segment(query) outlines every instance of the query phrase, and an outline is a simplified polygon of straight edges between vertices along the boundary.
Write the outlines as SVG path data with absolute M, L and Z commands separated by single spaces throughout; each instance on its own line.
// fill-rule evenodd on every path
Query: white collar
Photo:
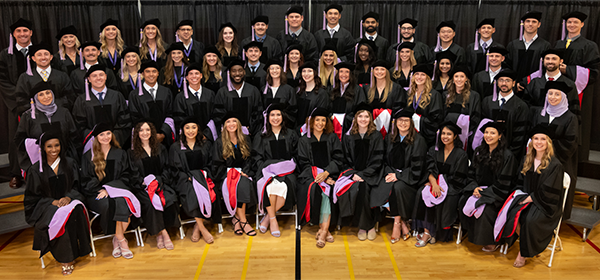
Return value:
M 194 93 L 195 92 L 198 96 L 199 99 L 202 93 L 202 87 L 201 85 L 199 89 L 198 90 L 198 91 L 193 90 L 190 85 L 188 85 L 188 89 L 190 93 Z
M 510 91 L 512 92 L 507 96 L 506 97 L 502 96 L 499 92 L 498 95 L 498 99 L 500 105 L 502 103 L 501 99 L 503 98 L 505 99 L 505 103 L 509 101 L 514 95 L 514 91 Z
M 19 44 L 17 43 L 15 44 L 18 51 L 22 51 L 20 50 L 24 48 L 28 49 L 31 45 L 32 47 L 32 43 L 30 42 L 28 46 L 24 47 L 23 47 Z
M 87 63 L 86 61 L 85 66 L 85 68 L 88 69 L 92 66 L 95 65 L 99 64 L 98 63 L 98 61 L 96 61 L 96 63 L 92 65 Z
M 158 89 L 158 81 L 154 86 L 150 87 L 152 86 L 149 86 L 145 81 L 143 85 L 147 92 L 148 91 L 150 94 L 150 90 L 148 89 L 153 88 L 154 90 L 154 94 L 156 94 Z
M 106 95 L 107 91 L 107 87 L 106 86 L 100 91 L 98 91 L 93 88 L 91 88 L 92 92 L 96 95 L 98 96 L 99 93 L 102 92 Z
M 484 42 L 486 43 L 488 48 L 490 47 L 493 42 L 493 39 L 491 38 L 487 41 L 482 41 L 484 40 L 480 38 L 479 41 L 479 45 L 482 46 Z
M 547 81 L 548 79 L 549 78 L 554 78 L 554 82 L 555 81 L 562 76 L 561 75 L 560 71 L 559 70 L 558 74 L 552 77 L 548 75 L 548 72 L 545 73 L 545 77 Z
M 365 39 L 369 39 L 369 37 L 373 37 L 373 41 L 376 40 L 378 35 L 376 31 L 374 35 L 369 35 L 369 34 L 365 32 Z
M 339 22 L 335 27 L 331 28 L 327 25 L 327 29 L 330 34 L 332 29 L 333 30 L 336 32 L 339 32 L 340 27 Z
M 50 76 L 51 72 L 51 66 L 48 66 L 46 69 L 42 69 L 38 66 L 37 65 L 36 70 L 40 76 L 42 76 L 41 71 L 45 71 L 44 70 L 47 72 L 48 77 Z
M 257 61 L 257 63 L 253 65 L 254 64 L 251 64 L 248 60 L 248 68 L 255 67 L 256 67 L 256 69 L 257 71 L 260 65 L 260 61 Z
M 538 38 L 538 34 L 536 33 L 533 38 L 529 41 L 525 41 L 525 37 L 524 36 L 522 41 L 527 44 L 531 44 L 533 42 Z
M 234 88 L 236 87 L 233 88 L 237 93 L 240 98 L 245 84 L 245 82 L 243 82 L 242 85 L 239 90 L 237 89 Z

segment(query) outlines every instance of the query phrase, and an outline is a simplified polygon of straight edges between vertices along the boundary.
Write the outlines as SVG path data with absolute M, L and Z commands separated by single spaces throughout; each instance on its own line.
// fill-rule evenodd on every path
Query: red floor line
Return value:
M 591 241 L 592 240 L 587 239 L 586 242 L 599 253 L 600 253 L 600 248 Z M 582 233 L 578 231 L 575 227 L 570 224 L 567 224 L 570 228 L 582 238 L 584 238 L 583 237 Z
M 17 232 L 1 246 L 0 247 L 0 251 L 1 251 L 5 248 L 19 235 L 24 231 L 26 230 L 24 229 L 22 229 Z

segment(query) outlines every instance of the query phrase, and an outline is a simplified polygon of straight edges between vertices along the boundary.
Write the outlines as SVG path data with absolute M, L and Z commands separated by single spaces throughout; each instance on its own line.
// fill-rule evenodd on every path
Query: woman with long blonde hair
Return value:
M 321 56 L 319 60 L 319 71 L 318 75 L 324 87 L 328 88 L 333 86 L 335 77 L 334 72 L 334 67 L 338 62 L 338 57 L 336 51 L 336 46 L 331 44 L 326 44 L 323 48 Z
M 414 50 L 415 44 L 412 42 L 402 42 L 397 48 L 396 56 L 396 60 L 394 64 L 394 69 L 392 73 L 392 80 L 397 83 L 404 88 L 409 88 L 411 81 L 411 75 L 413 71 L 413 67 L 417 65 L 417 62 L 414 55 Z
M 58 53 L 54 54 L 52 61 L 52 68 L 58 69 L 65 72 L 70 75 L 70 72 L 74 69 L 78 69 L 80 65 L 80 53 L 79 49 L 81 44 L 77 37 L 77 30 L 74 25 L 70 25 L 61 29 L 60 30 L 56 37 L 58 44 L 59 48 Z
M 435 142 L 436 132 L 444 117 L 443 102 L 442 94 L 432 89 L 432 84 L 431 77 L 433 69 L 432 65 L 426 64 L 419 64 L 413 68 L 413 74 L 409 90 L 407 96 L 407 109 L 414 111 L 413 119 L 415 122 L 415 127 L 425 139 L 429 147 L 433 146 Z
M 160 29 L 161 24 L 160 20 L 156 18 L 157 19 L 151 19 L 143 23 L 141 27 L 140 36 L 140 42 L 139 46 L 140 50 L 140 56 L 143 61 L 148 60 L 152 60 L 158 63 L 159 71 L 165 64 L 166 55 L 165 50 L 166 43 L 163 41 Z
M 92 148 L 83 154 L 81 169 L 81 189 L 86 199 L 86 204 L 90 210 L 100 214 L 100 223 L 104 234 L 114 234 L 112 242 L 113 247 L 112 256 L 117 259 L 122 256 L 127 259 L 133 258 L 133 254 L 128 246 L 128 240 L 123 236 L 131 222 L 135 221 L 136 227 L 140 214 L 139 201 L 132 192 L 133 189 L 130 184 L 130 176 L 131 172 L 127 152 L 121 149 L 109 124 L 101 123 L 95 126 L 91 134 Z
M 367 101 L 374 110 L 386 109 L 375 118 L 375 124 L 378 131 L 384 130 L 383 134 L 384 138 L 388 132 L 391 116 L 406 106 L 407 102 L 406 92 L 401 86 L 391 80 L 389 70 L 388 72 L 389 64 L 383 60 L 378 60 L 372 65 L 371 80 L 370 86 L 363 87 L 366 93 Z M 385 118 L 385 116 L 389 116 L 389 118 Z
M 123 67 L 119 71 L 118 76 L 120 83 L 118 83 L 119 89 L 123 95 L 125 99 L 129 100 L 129 93 L 137 88 L 138 77 L 139 73 L 138 72 L 141 67 L 141 59 L 139 55 L 139 48 L 135 47 L 129 47 L 122 51 L 120 57 L 122 57 L 123 63 Z
M 222 58 L 221 54 L 218 49 L 214 46 L 209 46 L 204 50 L 204 54 L 202 66 L 202 86 L 206 87 L 216 93 L 222 87 L 226 85 L 226 72 L 221 59 Z
M 238 42 L 237 34 L 237 30 L 230 21 L 221 25 L 219 29 L 219 33 L 217 42 L 216 47 L 220 53 L 222 57 L 223 65 L 228 65 L 232 60 L 236 58 L 240 58 L 242 52 L 240 46 Z
M 223 197 L 227 210 L 232 217 L 233 230 L 236 235 L 242 235 L 255 236 L 256 232 L 248 222 L 246 215 L 246 210 L 248 205 L 255 205 L 257 201 L 256 193 L 251 179 L 254 175 L 253 168 L 253 160 L 251 156 L 251 139 L 243 133 L 241 123 L 234 112 L 227 112 L 223 118 L 223 125 L 221 136 L 215 142 L 215 147 L 213 153 L 213 159 L 214 177 L 217 182 L 216 186 L 222 188 Z
M 563 213 L 562 205 L 564 192 L 563 187 L 564 168 L 554 153 L 552 134 L 546 125 L 538 125 L 531 129 L 529 135 L 531 141 L 528 145 L 528 150 L 523 161 L 517 184 L 517 189 L 508 197 L 513 201 L 507 201 L 504 207 L 508 207 L 507 215 L 497 217 L 496 226 L 501 225 L 505 221 L 503 229 L 497 239 L 507 238 L 511 245 L 517 237 L 514 233 L 518 234 L 519 242 L 519 253 L 513 265 L 515 267 L 525 266 L 526 258 L 531 258 L 545 251 L 553 236 L 554 231 Z
M 117 75 L 121 67 L 121 58 L 120 54 L 126 47 L 122 38 L 122 35 L 117 21 L 109 18 L 100 27 L 101 31 L 99 37 L 99 41 L 102 45 L 101 46 L 101 56 L 105 61 L 106 65 L 111 69 L 112 69 L 114 74 Z

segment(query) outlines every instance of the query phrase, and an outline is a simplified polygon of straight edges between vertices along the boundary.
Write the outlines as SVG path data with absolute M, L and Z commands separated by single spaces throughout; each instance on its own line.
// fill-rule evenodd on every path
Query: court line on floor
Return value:
M 199 278 L 199 276 L 201 272 L 204 262 L 205 262 L 208 250 L 209 250 L 210 244 L 206 244 L 200 261 L 195 275 L 194 278 L 194 280 L 200 279 Z
M 589 239 L 586 239 L 586 242 L 594 249 L 599 253 L 600 253 L 600 248 Z M 582 238 L 584 238 L 583 237 L 582 233 L 577 230 L 573 225 L 569 224 L 567 224 L 572 230 Z M 589 230 L 591 230 L 590 228 Z
M 351 280 L 355 280 L 354 271 L 353 267 L 350 253 L 348 240 L 345 232 L 342 233 L 344 243 L 347 260 L 350 277 Z
M 17 232 L 3 244 L 0 247 L 0 251 L 2 251 L 4 249 L 15 239 L 23 232 L 26 230 L 24 229 L 22 229 Z
M 402 279 L 399 271 L 398 266 L 393 255 L 391 248 L 390 242 L 386 233 L 382 230 L 380 231 L 382 236 L 382 237 L 384 240 L 392 265 L 393 265 L 396 276 L 397 279 L 400 280 Z
M 295 229 L 295 236 L 296 240 L 295 245 L 296 243 L 295 254 L 295 279 L 300 280 L 301 278 L 301 230 L 297 229 Z
M 248 266 L 250 255 L 251 248 L 253 239 L 253 236 L 250 236 L 249 239 L 246 252 L 243 268 L 241 279 L 241 280 L 245 280 L 246 278 L 246 277 Z

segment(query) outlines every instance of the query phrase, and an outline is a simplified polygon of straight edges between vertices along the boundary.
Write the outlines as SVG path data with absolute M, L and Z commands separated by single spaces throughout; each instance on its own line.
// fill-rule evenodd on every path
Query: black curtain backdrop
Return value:
M 175 27 L 181 19 L 194 19 L 194 37 L 206 45 L 215 44 L 220 24 L 230 21 L 238 28 L 238 41 L 250 35 L 251 29 L 250 22 L 257 15 L 268 15 L 270 19 L 268 34 L 274 36 L 284 28 L 285 11 L 292 5 L 300 5 L 304 7 L 305 27 L 311 31 L 321 29 L 323 25 L 323 9 L 333 1 L 313 1 L 310 10 L 308 1 L 275 1 L 259 0 L 247 1 L 146 1 L 128 0 L 112 1 L 90 0 L 51 1 L 19 0 L 0 0 L 0 8 L 2 15 L 0 22 L 0 45 L 4 48 L 8 46 L 9 26 L 20 17 L 32 20 L 34 24 L 34 42 L 47 41 L 57 48 L 55 36 L 60 28 L 72 24 L 78 28 L 80 42 L 98 40 L 99 27 L 108 17 L 119 20 L 122 34 L 127 45 L 137 45 L 139 40 L 139 27 L 145 19 L 158 18 L 162 21 L 161 31 L 164 39 L 168 44 L 175 41 Z M 359 37 L 360 17 L 371 10 L 381 14 L 379 34 L 394 43 L 397 39 L 397 22 L 406 17 L 410 17 L 419 20 L 415 38 L 433 47 L 437 41 L 435 27 L 440 21 L 453 19 L 457 24 L 456 42 L 463 47 L 474 41 L 475 26 L 481 19 L 491 17 L 496 18 L 496 31 L 494 39 L 505 45 L 518 37 L 520 17 L 529 10 L 537 10 L 543 12 L 542 23 L 539 33 L 541 37 L 552 43 L 559 39 L 561 34 L 561 15 L 576 10 L 584 12 L 590 16 L 585 22 L 582 35 L 594 41 L 600 41 L 600 16 L 600 1 L 589 0 L 583 1 L 568 1 L 560 0 L 550 1 L 470 0 L 454 1 L 401 0 L 391 1 L 371 0 L 367 1 L 335 1 L 344 7 L 340 24 L 350 31 L 355 37 Z M 595 128 L 600 126 L 600 98 L 594 98 L 594 117 Z M 6 131 L 6 108 L 0 105 L 0 131 Z M 600 150 L 600 130 L 592 132 L 592 147 Z M 9 141 L 0 137 L 0 153 Z M 139 11 L 139 4 L 141 4 L 141 17 Z M 312 13 L 309 18 L 309 9 Z

